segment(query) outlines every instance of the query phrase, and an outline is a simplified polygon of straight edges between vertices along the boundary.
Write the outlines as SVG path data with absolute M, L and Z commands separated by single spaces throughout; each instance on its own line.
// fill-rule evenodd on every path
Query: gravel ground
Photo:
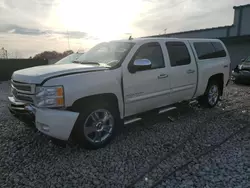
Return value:
M 250 120 L 250 94 L 250 87 L 231 85 L 227 88 L 223 97 L 217 108 L 211 109 L 202 109 L 196 106 L 183 108 L 172 114 L 174 121 L 168 119 L 166 114 L 149 119 L 144 122 L 130 125 L 124 128 L 123 132 L 107 147 L 94 151 L 89 151 L 79 148 L 75 145 L 69 145 L 62 147 L 52 144 L 49 138 L 33 129 L 24 125 L 10 115 L 7 109 L 8 82 L 2 82 L 0 88 L 0 187 L 101 187 L 217 187 L 248 187 L 250 183 L 250 131 L 248 127 Z

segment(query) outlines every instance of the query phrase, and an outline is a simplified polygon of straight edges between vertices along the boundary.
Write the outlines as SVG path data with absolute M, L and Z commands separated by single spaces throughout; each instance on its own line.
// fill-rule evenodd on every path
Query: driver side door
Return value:
M 170 101 L 169 102 L 170 88 L 170 82 L 168 74 L 168 69 L 166 66 L 161 44 L 157 42 L 149 42 L 139 46 L 127 67 L 123 67 L 123 78 L 124 92 L 125 112 L 125 116 L 129 116 L 135 114 L 143 112 L 167 105 Z M 134 72 L 130 71 L 133 65 L 134 61 L 139 59 L 147 59 L 152 63 L 151 68 Z

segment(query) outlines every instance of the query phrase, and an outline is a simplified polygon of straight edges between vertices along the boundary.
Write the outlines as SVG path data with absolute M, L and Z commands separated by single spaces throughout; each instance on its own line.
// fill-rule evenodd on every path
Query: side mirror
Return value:
M 244 62 L 245 60 L 246 59 L 241 59 L 241 62 Z
M 135 73 L 137 71 L 147 70 L 151 68 L 152 64 L 150 60 L 146 59 L 138 59 L 134 61 L 132 66 L 131 67 L 130 72 Z

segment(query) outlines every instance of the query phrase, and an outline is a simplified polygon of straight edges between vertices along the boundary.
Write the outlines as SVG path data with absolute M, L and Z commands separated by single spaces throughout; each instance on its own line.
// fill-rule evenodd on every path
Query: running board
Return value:
M 175 107 L 169 107 L 167 108 L 162 109 L 157 113 L 161 114 L 172 110 L 178 109 Z
M 126 120 L 124 123 L 125 125 L 129 124 L 142 120 L 142 118 L 133 118 L 135 119 Z

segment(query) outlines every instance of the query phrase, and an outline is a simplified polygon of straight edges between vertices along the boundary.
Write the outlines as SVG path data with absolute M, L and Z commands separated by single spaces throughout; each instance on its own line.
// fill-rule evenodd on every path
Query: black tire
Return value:
M 86 149 L 98 149 L 103 147 L 107 145 L 113 139 L 117 132 L 121 122 L 119 117 L 119 113 L 118 109 L 114 105 L 103 102 L 95 102 L 94 104 L 84 105 L 83 104 L 83 108 L 87 108 L 80 112 L 79 116 L 75 124 L 72 134 L 73 140 L 77 142 L 80 146 Z M 85 122 L 90 115 L 94 112 L 99 109 L 103 109 L 106 110 L 113 116 L 114 122 L 113 128 L 111 132 L 110 136 L 103 141 L 98 143 L 94 143 L 88 140 L 84 133 L 84 126 Z
M 201 106 L 208 108 L 212 108 L 216 106 L 219 100 L 221 93 L 221 88 L 219 83 L 217 82 L 219 81 L 213 80 L 209 81 L 209 82 L 204 95 L 199 98 L 198 100 Z M 215 86 L 218 90 L 218 96 L 216 100 L 212 103 L 209 101 L 209 91 L 210 91 L 212 87 L 214 87 Z

